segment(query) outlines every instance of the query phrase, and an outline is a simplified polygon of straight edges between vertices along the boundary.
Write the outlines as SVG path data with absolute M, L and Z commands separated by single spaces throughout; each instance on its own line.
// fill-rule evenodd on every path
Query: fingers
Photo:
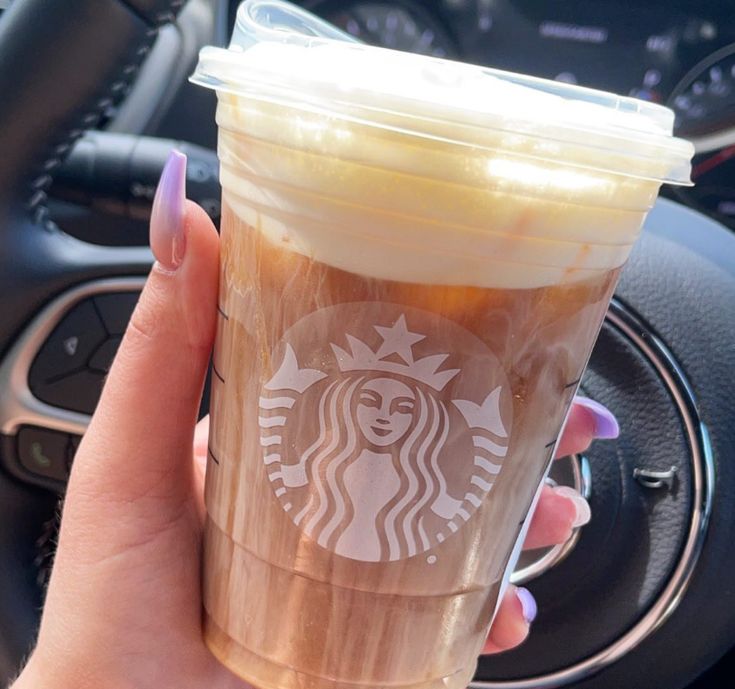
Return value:
M 521 644 L 529 634 L 530 626 L 537 614 L 537 606 L 532 594 L 526 588 L 520 588 L 510 585 L 506 591 L 497 613 L 482 653 L 487 654 L 498 653 L 515 647 Z
M 592 515 L 586 499 L 572 488 L 545 486 L 542 491 L 524 543 L 525 550 L 564 543 L 571 537 L 573 530 L 587 523 Z M 594 439 L 611 439 L 619 436 L 619 426 L 613 414 L 602 405 L 587 398 L 577 397 L 574 401 L 558 446 L 556 456 L 561 457 L 586 450 Z M 516 647 L 524 641 L 530 631 L 530 624 L 537 615 L 537 607 L 532 595 L 526 589 L 511 587 L 505 593 L 483 651 L 486 654 L 498 653 Z
M 544 547 L 564 543 L 571 537 L 574 529 L 580 527 L 589 522 L 591 515 L 590 507 L 584 497 L 572 488 L 564 486 L 560 487 L 544 486 L 524 542 L 524 549 L 530 549 Z
M 578 492 L 568 487 L 545 487 L 541 495 L 524 544 L 524 549 L 539 548 L 563 543 L 570 538 L 574 529 L 587 523 L 591 515 L 588 503 Z M 577 397 L 574 401 L 565 425 L 556 454 L 557 458 L 580 452 L 586 450 L 594 439 L 611 439 L 619 436 L 619 426 L 613 414 L 602 405 L 587 398 Z
M 576 397 L 574 401 L 561 436 L 556 453 L 557 458 L 584 451 L 588 448 L 594 439 L 613 439 L 618 437 L 620 432 L 619 426 L 613 414 L 604 406 L 588 398 Z
M 553 488 L 548 486 L 543 489 L 526 538 L 524 542 L 524 549 L 540 548 L 563 543 L 570 538 L 575 528 L 582 526 L 590 520 L 591 514 L 589 505 L 582 495 L 570 487 L 559 487 Z M 619 436 L 619 426 L 613 414 L 601 404 L 584 397 L 577 397 L 574 401 L 565 425 L 556 454 L 557 458 L 580 452 L 586 450 L 594 439 L 611 439 Z
M 174 501 L 187 498 L 191 491 L 191 447 L 200 396 L 214 336 L 218 277 L 218 237 L 211 222 L 202 209 L 184 198 L 186 158 L 175 151 L 167 162 L 156 196 L 151 221 L 151 245 L 158 260 L 150 274 L 110 372 L 99 404 L 75 461 L 70 487 L 76 484 L 120 502 L 132 501 L 141 496 L 156 496 Z

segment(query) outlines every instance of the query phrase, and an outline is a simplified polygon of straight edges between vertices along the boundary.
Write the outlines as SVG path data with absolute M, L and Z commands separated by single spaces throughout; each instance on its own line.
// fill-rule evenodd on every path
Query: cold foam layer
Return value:
M 671 138 L 666 132 L 667 123 L 636 112 L 625 112 L 588 102 L 571 101 L 545 91 L 487 76 L 476 76 L 476 89 L 471 88 L 477 68 L 450 62 L 443 75 L 435 60 L 371 49 L 372 69 L 365 71 L 363 46 L 334 43 L 313 47 L 264 42 L 251 47 L 221 69 L 224 83 L 250 68 L 252 77 L 247 91 L 219 90 L 221 180 L 227 202 L 242 220 L 261 231 L 271 242 L 332 266 L 365 276 L 409 282 L 508 288 L 530 288 L 584 279 L 623 265 L 639 232 L 642 222 L 672 164 L 670 152 L 657 157 L 655 148 Z M 450 106 L 444 102 L 451 79 L 463 81 Z M 413 103 L 410 130 L 398 104 Z M 611 138 L 620 137 L 620 150 L 609 150 Z M 411 81 L 421 63 L 428 72 Z M 535 124 L 529 125 L 529 112 L 535 113 Z M 350 84 L 359 84 L 359 98 Z M 641 139 L 635 146 L 624 138 Z
M 428 139 L 417 142 L 404 135 L 349 123 L 335 124 L 321 114 L 298 112 L 284 107 L 246 101 L 241 108 L 224 100 L 219 107 L 221 179 L 227 202 L 241 219 L 264 234 L 271 242 L 337 268 L 370 277 L 408 282 L 510 288 L 531 288 L 588 278 L 624 263 L 639 232 L 645 214 L 658 189 L 658 183 L 595 173 L 574 172 L 567 168 L 506 155 L 493 156 L 442 146 Z

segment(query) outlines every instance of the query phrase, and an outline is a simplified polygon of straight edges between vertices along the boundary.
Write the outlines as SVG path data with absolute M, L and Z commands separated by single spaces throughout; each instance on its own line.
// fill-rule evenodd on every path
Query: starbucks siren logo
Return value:
M 431 313 L 394 305 L 368 303 L 343 305 L 320 310 L 302 319 L 287 332 L 273 356 L 279 368 L 261 391 L 259 421 L 264 459 L 275 495 L 294 523 L 321 546 L 347 558 L 370 562 L 398 560 L 427 551 L 457 532 L 482 503 L 502 469 L 510 432 L 511 401 L 507 381 L 495 358 L 481 341 L 453 322 Z M 444 352 L 432 348 L 432 339 L 443 340 Z M 342 333 L 331 335 L 341 325 Z

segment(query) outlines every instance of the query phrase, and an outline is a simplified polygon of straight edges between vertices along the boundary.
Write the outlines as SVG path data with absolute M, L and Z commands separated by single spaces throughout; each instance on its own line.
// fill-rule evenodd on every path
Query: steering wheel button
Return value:
M 17 436 L 18 448 L 18 458 L 22 466 L 32 473 L 61 481 L 66 481 L 68 474 L 67 456 L 71 436 L 65 433 L 42 428 L 26 426 L 20 429 Z
M 107 373 L 117 352 L 122 337 L 113 337 L 102 343 L 95 351 L 90 359 L 88 366 L 93 371 L 98 372 Z
M 39 386 L 58 379 L 85 367 L 92 353 L 107 337 L 107 333 L 91 300 L 87 299 L 74 306 L 62 319 L 42 346 L 31 367 L 29 377 L 29 387 L 38 396 Z
M 110 335 L 121 335 L 125 332 L 128 322 L 141 293 L 135 290 L 134 292 L 124 292 L 105 294 L 94 297 L 94 300 L 105 326 Z
M 37 398 L 51 405 L 65 409 L 91 415 L 94 411 L 100 395 L 105 374 L 84 369 L 67 375 L 62 378 L 39 384 L 32 390 Z

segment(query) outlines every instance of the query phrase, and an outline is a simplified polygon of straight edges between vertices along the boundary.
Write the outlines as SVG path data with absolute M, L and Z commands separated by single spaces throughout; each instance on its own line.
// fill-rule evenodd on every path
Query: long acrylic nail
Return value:
M 186 173 L 187 156 L 176 150 L 172 150 L 165 165 L 155 194 L 150 221 L 150 245 L 155 257 L 162 267 L 171 271 L 175 270 L 181 263 L 184 257 L 186 246 L 184 219 Z
M 535 620 L 538 612 L 537 604 L 534 597 L 529 590 L 523 587 L 518 587 L 516 590 L 516 595 L 521 605 L 524 620 L 529 624 Z
M 553 489 L 556 494 L 565 498 L 573 503 L 575 510 L 575 517 L 571 527 L 577 528 L 587 524 L 591 518 L 591 510 L 588 502 L 584 497 L 571 487 L 565 486 L 560 486 Z
M 575 397 L 575 404 L 580 405 L 590 412 L 594 425 L 594 437 L 600 439 L 613 439 L 618 437 L 620 433 L 620 427 L 615 417 L 610 410 L 601 404 L 595 401 L 585 397 Z

